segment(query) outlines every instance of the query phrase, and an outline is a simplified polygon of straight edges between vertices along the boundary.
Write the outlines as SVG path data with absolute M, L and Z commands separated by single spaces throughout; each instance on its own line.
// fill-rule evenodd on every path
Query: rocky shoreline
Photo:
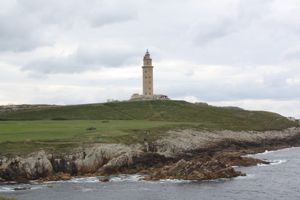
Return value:
M 56 180 L 67 180 L 74 176 L 92 176 L 96 175 L 107 176 L 117 174 L 136 174 L 134 173 L 146 174 L 144 180 L 174 179 L 197 180 L 207 180 L 221 178 L 228 178 L 245 175 L 241 172 L 235 170 L 232 166 L 247 166 L 256 165 L 260 163 L 267 164 L 268 162 L 243 155 L 262 152 L 266 150 L 272 150 L 296 146 L 300 146 L 300 128 L 290 128 L 282 131 L 268 131 L 264 132 L 248 131 L 242 131 L 238 132 L 223 130 L 225 131 L 200 131 L 191 129 L 177 130 L 169 131 L 168 136 L 151 143 L 128 145 L 120 144 L 96 144 L 90 147 L 83 149 L 74 149 L 74 152 L 70 154 L 53 154 L 42 151 L 33 153 L 25 157 L 16 156 L 11 158 L 3 156 L 0 159 L 0 182 L 9 181 L 15 181 L 22 182 L 30 180 L 39 180 L 43 181 Z

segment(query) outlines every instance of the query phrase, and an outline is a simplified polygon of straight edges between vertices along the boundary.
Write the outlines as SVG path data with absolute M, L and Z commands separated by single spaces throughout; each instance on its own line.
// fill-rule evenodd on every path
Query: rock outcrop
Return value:
M 179 130 L 168 132 L 167 136 L 150 144 L 152 148 L 146 148 L 141 144 L 130 145 L 118 144 L 98 144 L 88 148 L 82 149 L 74 149 L 73 153 L 69 154 L 48 154 L 43 151 L 32 154 L 26 157 L 0 158 L 0 181 L 20 181 L 37 179 L 52 180 L 66 180 L 77 175 L 107 175 L 121 173 L 141 173 L 148 174 L 147 179 L 156 180 L 162 178 L 167 178 L 197 180 L 234 177 L 243 174 L 234 170 L 231 166 L 249 166 L 267 162 L 256 159 L 242 156 L 249 153 L 256 153 L 268 150 L 288 147 L 293 146 L 300 146 L 300 128 L 292 128 L 281 131 L 268 131 L 264 132 L 246 131 L 239 132 L 227 131 L 215 131 Z
M 156 171 L 150 175 L 145 177 L 145 180 L 149 180 L 172 179 L 195 180 L 207 180 L 221 178 L 229 178 L 244 175 L 243 173 L 236 171 L 231 167 L 227 166 L 223 163 L 216 160 L 210 160 L 203 162 L 196 160 L 187 161 L 182 159 L 177 162 L 173 164 L 165 166 Z
M 52 164 L 44 151 L 39 151 L 41 152 L 35 153 L 26 158 L 16 157 L 11 159 L 7 159 L 4 163 L 2 160 L 2 163 L 0 167 L 0 177 L 5 180 L 14 181 L 22 181 L 26 180 L 37 179 L 43 177 L 51 176 L 52 175 L 54 171 L 53 170 Z
M 238 171 L 234 170 L 233 166 L 251 166 L 259 164 L 269 164 L 269 162 L 257 159 L 250 157 L 243 157 L 240 152 L 231 153 L 225 152 L 218 152 L 210 155 L 210 152 L 207 152 L 196 155 L 198 156 L 189 156 L 178 161 L 174 161 L 167 164 L 163 166 L 158 166 L 144 170 L 146 171 L 143 172 L 149 175 L 145 177 L 145 180 L 173 179 L 198 180 L 207 180 L 219 178 L 229 178 L 239 176 L 243 176 L 244 174 Z
M 265 148 L 266 149 L 279 148 L 279 146 L 284 147 L 295 146 L 300 145 L 300 128 L 291 128 L 280 131 L 267 131 L 263 132 L 253 131 L 231 131 L 227 130 L 219 131 L 200 131 L 189 129 L 168 131 L 168 137 L 165 137 L 155 142 L 155 151 L 159 153 L 168 157 L 175 157 L 181 154 L 185 154 L 188 152 L 193 152 L 198 151 L 198 152 L 210 150 L 211 151 L 233 151 L 246 150 L 248 151 L 256 148 L 260 148 L 263 152 Z

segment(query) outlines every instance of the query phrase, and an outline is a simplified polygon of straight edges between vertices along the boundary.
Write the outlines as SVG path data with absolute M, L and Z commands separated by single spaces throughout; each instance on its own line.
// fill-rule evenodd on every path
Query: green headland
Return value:
M 64 106 L 38 106 L 30 105 L 24 106 L 20 109 L 0 111 L 0 154 L 7 155 L 26 154 L 41 149 L 52 151 L 67 151 L 74 148 L 95 143 L 123 143 L 128 144 L 142 142 L 145 136 L 145 132 L 149 130 L 149 136 L 150 140 L 154 140 L 166 134 L 168 130 L 172 129 L 189 128 L 205 130 L 232 130 L 239 131 L 243 130 L 248 131 L 282 130 L 290 127 L 299 126 L 299 123 L 290 120 L 278 114 L 269 112 L 259 111 L 248 111 L 233 107 L 216 107 L 205 104 L 195 104 L 182 101 L 153 101 L 119 102 Z

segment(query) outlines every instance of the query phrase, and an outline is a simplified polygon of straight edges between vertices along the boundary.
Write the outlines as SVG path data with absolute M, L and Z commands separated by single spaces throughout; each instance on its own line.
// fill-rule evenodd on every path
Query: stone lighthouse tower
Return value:
M 152 60 L 148 51 L 148 49 L 143 59 L 143 64 L 142 69 L 143 67 L 143 95 L 149 97 L 153 97 L 153 71 Z
M 148 51 L 147 49 L 145 56 L 144 54 L 143 63 L 143 67 L 142 65 L 143 73 L 142 72 L 143 80 L 143 94 L 141 95 L 137 93 L 135 93 L 131 96 L 130 101 L 135 101 L 154 100 L 169 100 L 168 96 L 160 94 L 154 94 L 153 89 L 153 71 L 152 60 Z

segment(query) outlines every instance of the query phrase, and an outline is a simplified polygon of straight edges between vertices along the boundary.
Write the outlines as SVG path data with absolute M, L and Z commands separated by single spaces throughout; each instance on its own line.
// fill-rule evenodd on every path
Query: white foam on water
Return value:
M 80 191 L 85 192 L 90 192 L 94 190 L 90 188 L 89 188 L 85 188 Z
M 0 187 L 0 192 L 12 192 L 15 190 L 13 188 L 7 187 Z
M 33 184 L 35 185 L 28 184 L 24 185 L 25 184 L 7 184 L 9 185 L 0 186 L 0 192 L 14 192 L 30 190 L 34 190 L 41 189 L 45 187 L 47 186 L 43 184 L 41 185 L 37 185 Z
M 297 148 L 300 148 L 300 147 L 289 147 L 291 148 L 286 148 L 277 150 L 273 150 L 269 151 L 270 150 L 265 150 L 264 152 L 255 154 L 248 154 L 242 156 L 244 157 L 251 157 L 256 156 L 265 155 L 278 152 L 287 151 L 293 150 Z
M 73 178 L 70 180 L 64 182 L 73 183 L 91 183 L 100 182 L 99 178 L 97 177 L 83 177 L 79 178 Z
M 279 150 L 273 150 L 271 151 L 267 150 L 263 151 L 265 152 L 254 154 L 257 155 L 265 155 L 276 152 L 277 151 Z
M 246 176 L 240 176 L 233 178 L 238 180 L 245 179 L 250 179 L 255 178 L 255 175 L 253 174 L 246 174 Z
M 63 183 L 91 183 L 100 182 L 99 177 L 75 177 L 77 178 L 73 178 L 69 180 L 65 180 L 53 181 L 48 181 L 42 183 L 48 184 Z
M 140 181 L 145 177 L 142 175 L 136 174 L 134 175 L 121 175 L 112 177 L 108 180 L 111 182 L 135 182 Z
M 269 151 L 267 150 L 264 152 L 256 154 L 254 155 L 264 155 L 272 153 L 281 152 L 283 152 L 297 149 L 298 148 L 299 150 L 300 147 L 289 147 L 291 148 L 286 148 L 282 149 L 274 150 Z
M 260 163 L 256 165 L 259 167 L 265 167 L 270 166 L 270 164 L 266 164 Z
M 270 165 L 277 165 L 282 164 L 287 162 L 287 160 L 272 160 L 270 163 Z
M 191 180 L 187 180 L 177 179 L 162 179 L 158 181 L 161 183 L 188 183 L 193 182 Z
M 43 183 L 47 184 L 64 183 L 95 183 L 100 182 L 101 176 L 97 177 L 82 177 L 72 178 L 71 180 L 61 181 L 49 181 Z M 136 174 L 134 175 L 122 175 L 107 177 L 109 178 L 109 182 L 136 182 L 141 180 L 145 177 L 142 175 Z
M 277 165 L 282 164 L 287 162 L 287 160 L 269 160 L 267 161 L 271 163 L 269 164 L 259 164 L 256 166 L 261 167 L 265 167 L 273 165 Z
M 144 176 L 145 175 L 136 174 L 134 175 L 121 175 L 114 177 L 110 178 L 110 182 L 139 182 L 156 183 L 186 183 L 193 182 L 189 180 L 171 179 L 163 179 L 156 181 L 149 181 L 143 180 Z

